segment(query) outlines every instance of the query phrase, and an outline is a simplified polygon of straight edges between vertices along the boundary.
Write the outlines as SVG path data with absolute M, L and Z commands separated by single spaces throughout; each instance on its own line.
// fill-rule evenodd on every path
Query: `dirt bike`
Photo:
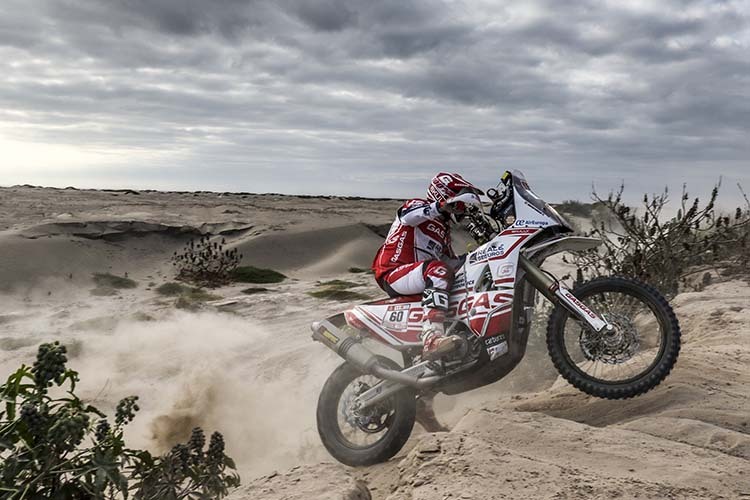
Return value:
M 549 355 L 560 374 L 576 388 L 592 396 L 611 399 L 629 398 L 645 393 L 663 381 L 676 362 L 680 347 L 680 327 L 670 305 L 656 289 L 642 282 L 622 277 L 599 277 L 570 290 L 540 265 L 550 256 L 565 251 L 580 251 L 595 248 L 602 243 L 600 239 L 571 235 L 573 229 L 557 211 L 533 193 L 521 172 L 505 173 L 497 187 L 486 192 L 492 204 L 488 213 L 475 205 L 466 215 L 466 228 L 480 246 L 466 255 L 463 265 L 457 270 L 445 325 L 447 334 L 464 338 L 459 349 L 436 361 L 422 361 L 420 335 L 424 312 L 420 295 L 390 298 L 362 304 L 312 325 L 313 339 L 326 345 L 345 360 L 328 378 L 320 394 L 317 410 L 317 425 L 322 442 L 335 459 L 350 466 L 368 465 L 388 460 L 401 449 L 410 436 L 415 421 L 417 398 L 428 393 L 457 394 L 496 382 L 513 370 L 524 356 L 538 291 L 555 305 L 547 324 L 546 338 Z M 386 346 L 390 355 L 377 354 Z

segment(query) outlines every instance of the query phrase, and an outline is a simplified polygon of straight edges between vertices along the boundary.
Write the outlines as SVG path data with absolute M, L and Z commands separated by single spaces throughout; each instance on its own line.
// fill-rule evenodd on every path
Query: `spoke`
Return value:
M 594 310 L 605 317 L 616 328 L 611 332 L 591 332 L 569 315 L 563 330 L 563 346 L 571 360 L 578 369 L 589 377 L 608 383 L 617 383 L 626 381 L 639 376 L 649 369 L 657 357 L 663 341 L 663 330 L 652 310 L 636 296 L 616 291 L 607 291 L 583 298 L 583 303 L 589 303 Z
M 351 410 L 351 405 L 355 397 L 379 382 L 377 378 L 370 375 L 363 375 L 353 380 L 347 387 L 340 396 L 337 417 L 337 423 L 342 436 L 352 447 L 370 447 L 382 439 L 388 430 L 391 418 L 395 411 L 392 407 L 392 400 L 387 400 L 374 408 L 364 410 L 362 415 L 356 414 Z

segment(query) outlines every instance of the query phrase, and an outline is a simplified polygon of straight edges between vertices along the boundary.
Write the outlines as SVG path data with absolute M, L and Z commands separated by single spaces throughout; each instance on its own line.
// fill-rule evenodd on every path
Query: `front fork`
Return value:
M 584 304 L 556 279 L 543 271 L 540 267 L 531 262 L 525 255 L 519 254 L 519 265 L 526 273 L 528 281 L 547 298 L 555 304 L 560 304 L 582 321 L 590 326 L 594 331 L 599 332 L 603 330 L 611 330 L 612 326 L 602 317 Z

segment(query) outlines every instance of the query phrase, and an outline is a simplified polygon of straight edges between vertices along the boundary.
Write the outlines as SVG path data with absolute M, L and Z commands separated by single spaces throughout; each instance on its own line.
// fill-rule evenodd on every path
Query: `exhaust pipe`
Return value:
M 374 368 L 378 365 L 377 358 L 373 353 L 363 346 L 358 338 L 338 328 L 326 320 L 319 322 L 314 322 L 311 326 L 313 333 L 312 338 L 317 341 L 321 342 L 351 364 L 364 373 L 370 374 L 374 374 Z
M 418 366 L 412 367 L 403 372 L 386 368 L 378 363 L 377 356 L 364 346 L 362 344 L 359 338 L 338 328 L 327 320 L 315 322 L 311 325 L 313 339 L 322 343 L 362 372 L 367 374 L 371 374 L 388 381 L 421 389 L 428 387 L 443 378 L 439 376 L 429 376 L 420 378 L 407 372 L 412 372 L 416 374 L 425 374 L 426 367 Z

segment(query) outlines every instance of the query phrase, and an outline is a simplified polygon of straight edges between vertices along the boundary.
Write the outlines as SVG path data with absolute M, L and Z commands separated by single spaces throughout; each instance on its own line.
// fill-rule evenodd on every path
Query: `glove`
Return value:
M 461 214 L 465 213 L 466 207 L 465 203 L 460 201 L 451 201 L 444 200 L 439 202 L 438 207 L 439 211 L 445 214 Z
M 471 193 L 466 193 L 441 201 L 438 206 L 438 210 L 447 214 L 465 214 L 468 205 L 481 207 L 481 201 L 478 195 Z

